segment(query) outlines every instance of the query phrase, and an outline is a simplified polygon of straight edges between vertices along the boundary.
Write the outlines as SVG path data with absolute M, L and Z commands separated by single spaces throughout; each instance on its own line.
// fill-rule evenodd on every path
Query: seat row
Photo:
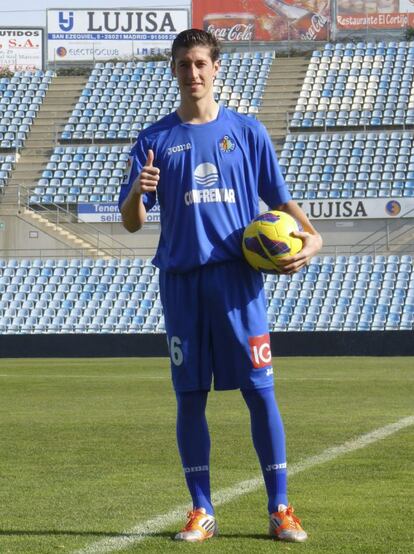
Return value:
M 166 332 L 159 290 L 159 273 L 150 261 L 139 258 L 105 259 L 19 259 L 0 260 L 0 334 L 29 333 L 113 333 Z M 264 275 L 264 282 L 269 327 L 271 331 L 356 330 L 385 330 L 414 329 L 414 277 L 412 256 L 356 255 L 352 256 L 316 256 L 306 269 L 292 276 L 280 275 Z
M 61 140 L 68 142 L 75 140 L 130 140 L 135 139 L 140 130 L 146 127 L 169 113 L 179 105 L 179 90 L 170 66 L 164 61 L 158 62 L 128 62 L 121 65 L 96 64 L 62 133 Z M 254 116 L 258 112 L 273 57 L 259 52 L 246 57 L 235 54 L 229 54 L 224 57 L 222 66 L 219 70 L 215 81 L 214 92 L 218 101 L 231 109 Z
M 15 166 L 16 160 L 15 154 L 0 154 L 0 194 L 4 189 L 11 174 L 11 173 Z
M 124 145 L 80 146 L 76 147 L 70 146 L 59 146 L 55 148 L 46 167 L 36 185 L 32 190 L 29 200 L 29 204 L 75 204 L 79 202 L 117 202 L 121 185 L 128 161 L 131 145 L 125 143 Z
M 11 77 L 2 77 L 0 80 L 0 148 L 5 149 L 20 149 L 24 144 L 38 110 L 43 101 L 52 80 L 54 76 L 54 72 L 50 71 L 45 72 L 39 70 L 31 72 L 27 71 L 23 72 L 17 72 Z
M 299 199 L 330 198 L 395 197 L 414 197 L 414 142 L 412 133 L 407 131 L 380 132 L 330 133 L 291 134 L 286 137 L 279 159 L 283 174 L 294 198 Z
M 290 125 L 291 129 L 306 128 L 314 128 L 404 126 L 414 124 L 414 96 L 412 92 L 414 65 L 414 46 L 410 43 L 383 43 L 378 47 L 360 42 L 357 46 L 345 45 L 340 48 L 330 44 L 326 45 L 323 51 L 315 51 L 312 55 L 297 104 Z

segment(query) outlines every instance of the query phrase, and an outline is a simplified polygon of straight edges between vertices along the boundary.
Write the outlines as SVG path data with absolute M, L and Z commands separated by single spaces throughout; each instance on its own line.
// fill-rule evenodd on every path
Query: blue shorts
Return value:
M 248 389 L 262 388 L 273 385 L 273 373 L 267 317 L 262 275 L 249 267 L 244 261 L 240 260 L 203 266 L 193 271 L 180 274 L 160 271 L 160 289 L 171 361 L 172 378 L 175 390 L 179 392 L 202 390 L 210 390 L 213 375 L 215 390 Z

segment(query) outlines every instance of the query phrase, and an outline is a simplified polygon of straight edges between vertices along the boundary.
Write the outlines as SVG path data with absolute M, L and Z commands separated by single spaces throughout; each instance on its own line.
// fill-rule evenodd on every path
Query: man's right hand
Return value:
M 149 192 L 155 192 L 159 181 L 159 177 L 160 169 L 153 166 L 154 157 L 154 153 L 152 149 L 149 148 L 146 162 L 137 178 L 136 179 L 133 184 L 133 187 L 137 194 L 141 194 Z

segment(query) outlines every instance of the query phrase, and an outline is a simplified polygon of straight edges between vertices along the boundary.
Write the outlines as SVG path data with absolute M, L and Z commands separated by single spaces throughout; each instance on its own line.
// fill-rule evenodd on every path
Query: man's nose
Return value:
M 194 78 L 197 76 L 198 72 L 197 68 L 195 64 L 191 64 L 189 68 L 189 73 L 193 79 Z

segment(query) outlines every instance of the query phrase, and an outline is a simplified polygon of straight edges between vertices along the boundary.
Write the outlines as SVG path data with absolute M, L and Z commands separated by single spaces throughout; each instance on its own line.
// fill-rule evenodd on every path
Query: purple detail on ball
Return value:
M 255 221 L 262 221 L 274 223 L 278 222 L 280 220 L 280 216 L 269 212 L 266 212 L 260 215 L 255 218 Z
M 260 238 L 264 246 L 267 250 L 271 256 L 275 256 L 289 253 L 290 249 L 289 245 L 284 242 L 280 241 L 276 241 L 271 239 L 264 234 L 260 234 Z
M 266 253 L 263 249 L 257 237 L 248 237 L 244 239 L 244 244 L 246 249 L 260 256 L 265 259 L 269 259 Z

